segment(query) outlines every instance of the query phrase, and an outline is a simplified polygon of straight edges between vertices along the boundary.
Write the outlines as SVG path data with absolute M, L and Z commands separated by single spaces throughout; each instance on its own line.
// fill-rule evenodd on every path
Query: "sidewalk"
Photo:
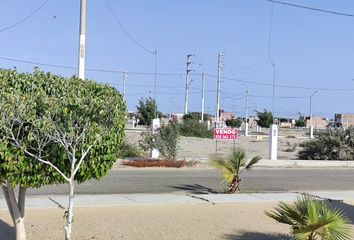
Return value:
M 123 194 L 101 195 L 77 195 L 75 198 L 75 207 L 107 207 L 130 206 L 168 205 L 185 204 L 203 204 L 236 203 L 261 203 L 285 201 L 293 201 L 301 193 L 261 193 L 247 194 L 243 193 L 237 194 L 196 194 L 176 193 L 174 194 Z M 28 196 L 26 199 L 26 208 L 65 208 L 67 205 L 68 197 L 64 195 L 54 195 L 52 196 Z M 330 192 L 314 192 L 316 191 L 307 193 L 325 199 L 354 201 L 354 191 Z M 0 210 L 7 209 L 6 203 L 4 199 L 0 197 Z
M 257 167 L 267 167 L 282 168 L 311 167 L 309 168 L 316 167 L 329 167 L 327 168 L 339 167 L 354 168 L 354 161 L 350 161 L 328 160 L 276 160 L 262 159 L 254 166 Z

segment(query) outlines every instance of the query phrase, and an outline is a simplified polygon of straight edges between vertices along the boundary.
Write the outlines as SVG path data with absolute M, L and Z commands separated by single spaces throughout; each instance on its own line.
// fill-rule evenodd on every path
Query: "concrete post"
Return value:
M 277 146 L 278 130 L 278 126 L 276 124 L 272 124 L 270 128 L 269 139 L 269 158 L 272 160 L 276 160 L 277 158 Z

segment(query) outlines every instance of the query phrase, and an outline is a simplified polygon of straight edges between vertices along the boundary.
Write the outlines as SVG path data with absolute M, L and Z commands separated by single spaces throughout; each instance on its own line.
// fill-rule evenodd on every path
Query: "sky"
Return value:
M 134 111 L 140 98 L 155 97 L 155 56 L 152 52 L 157 51 L 156 99 L 159 110 L 165 113 L 182 113 L 184 109 L 184 94 L 186 62 L 186 54 L 193 54 L 191 67 L 189 105 L 188 111 L 201 111 L 201 72 L 206 73 L 205 96 L 205 111 L 214 114 L 216 109 L 217 61 L 218 52 L 225 52 L 224 66 L 221 74 L 221 108 L 227 111 L 236 112 L 237 116 L 244 116 L 246 109 L 246 89 L 249 94 L 249 113 L 254 116 L 256 111 L 273 110 L 273 71 L 272 62 L 275 62 L 275 89 L 274 116 L 295 118 L 310 114 L 310 96 L 317 91 L 312 98 L 312 115 L 333 118 L 335 113 L 353 113 L 354 80 L 354 17 L 330 14 L 277 4 L 264 0 L 106 0 L 87 0 L 86 71 L 86 78 L 109 84 L 123 92 L 123 71 L 127 71 L 126 90 L 126 99 L 128 110 Z M 34 12 L 46 0 L 2 0 L 0 4 L 2 12 L 0 16 L 0 68 L 15 68 L 22 72 L 32 72 L 35 66 L 39 66 L 42 70 L 69 77 L 77 74 L 78 54 L 80 1 L 66 0 L 56 1 L 50 0 L 35 14 L 20 24 L 6 30 L 1 30 L 12 25 Z M 354 2 L 350 0 L 335 1 L 329 0 L 282 0 L 285 2 L 333 11 L 354 14 Z M 6 58 L 24 61 L 71 67 L 71 68 L 52 67 L 15 61 L 10 61 Z M 90 69 L 109 70 L 107 71 L 91 71 Z M 111 14 L 106 2 L 116 18 Z

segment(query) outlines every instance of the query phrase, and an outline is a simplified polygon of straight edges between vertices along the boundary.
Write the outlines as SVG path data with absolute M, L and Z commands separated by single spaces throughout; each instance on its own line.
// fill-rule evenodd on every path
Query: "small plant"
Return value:
M 229 154 L 227 158 L 219 156 L 215 156 L 211 161 L 210 165 L 220 170 L 222 174 L 223 178 L 223 182 L 225 182 L 228 184 L 228 188 L 227 193 L 234 193 L 240 190 L 240 186 L 241 180 L 240 175 L 245 169 L 249 169 L 261 159 L 259 156 L 255 156 L 249 161 L 247 161 L 246 153 L 244 149 L 239 148 L 234 150 Z
M 325 201 L 307 195 L 303 195 L 296 200 L 293 204 L 289 204 L 282 202 L 280 202 L 273 212 L 265 212 L 266 215 L 281 223 L 286 224 L 291 226 L 291 234 L 295 240 L 347 240 L 351 239 L 350 228 L 350 222 L 343 214 L 340 210 L 332 208 Z
M 178 146 L 177 146 L 179 135 L 177 125 L 176 123 L 170 123 L 166 125 L 165 125 L 160 128 L 159 132 L 154 135 L 155 134 L 152 134 L 150 130 L 148 130 L 142 133 L 143 141 L 140 142 L 139 145 L 144 151 L 148 151 L 152 149 L 158 149 L 162 156 L 168 159 L 175 159 L 177 155 Z

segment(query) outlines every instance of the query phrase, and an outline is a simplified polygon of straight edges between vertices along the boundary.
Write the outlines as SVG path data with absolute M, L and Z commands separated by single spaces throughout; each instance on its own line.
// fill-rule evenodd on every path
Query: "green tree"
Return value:
M 273 123 L 273 117 L 272 113 L 267 111 L 267 110 L 262 111 L 264 112 L 257 112 L 258 122 L 257 120 L 258 125 L 264 128 L 269 128 Z
M 137 124 L 142 125 L 150 126 L 152 124 L 152 120 L 155 118 L 155 100 L 150 97 L 148 98 L 141 98 L 139 101 L 137 107 L 136 105 L 138 115 L 139 123 Z M 162 115 L 162 113 L 158 111 L 156 112 L 157 118 L 160 118 Z
M 233 128 L 237 128 L 241 127 L 242 123 L 242 120 L 239 118 L 235 119 L 227 119 L 226 121 L 226 125 L 229 127 Z
M 210 165 L 220 170 L 223 177 L 223 181 L 228 184 L 228 188 L 227 193 L 234 193 L 240 190 L 240 184 L 241 180 L 240 175 L 245 169 L 249 169 L 261 159 L 259 156 L 254 156 L 251 160 L 247 161 L 246 153 L 244 149 L 239 148 L 234 150 L 225 158 L 221 156 L 214 156 L 211 160 Z
M 7 200 L 11 216 L 16 220 L 17 212 L 24 212 L 24 196 L 16 200 L 12 198 L 13 187 L 19 184 L 20 190 L 30 187 L 38 187 L 45 184 L 69 183 L 69 203 L 66 213 L 65 239 L 70 240 L 72 236 L 73 204 L 75 181 L 79 183 L 93 178 L 98 179 L 106 175 L 117 158 L 118 149 L 124 136 L 125 108 L 122 97 L 114 88 L 91 81 L 86 81 L 75 78 L 69 79 L 35 70 L 33 74 L 19 74 L 15 71 L 1 70 L 0 74 L 2 91 L 0 97 L 0 131 L 1 135 L 0 142 L 0 165 L 4 196 L 8 195 Z
M 298 127 L 305 127 L 305 121 L 302 119 L 297 120 L 295 122 L 295 126 Z
M 291 204 L 280 202 L 273 212 L 265 212 L 266 215 L 281 223 L 286 224 L 291 226 L 291 233 L 296 240 L 314 240 L 318 239 L 327 240 L 347 240 L 351 239 L 350 222 L 343 214 L 340 210 L 330 207 L 324 200 L 320 200 L 307 195 L 299 197 L 293 204 Z

